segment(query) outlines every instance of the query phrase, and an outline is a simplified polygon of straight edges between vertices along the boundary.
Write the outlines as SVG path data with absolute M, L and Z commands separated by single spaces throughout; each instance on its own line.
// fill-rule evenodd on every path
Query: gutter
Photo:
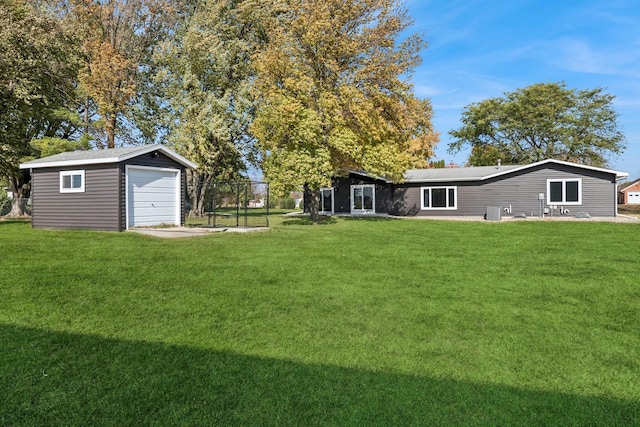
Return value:
M 616 174 L 616 178 L 614 184 L 614 188 L 615 188 L 614 192 L 615 208 L 615 217 L 620 216 L 627 217 L 624 215 L 620 215 L 618 211 L 618 192 L 619 192 L 617 183 L 622 180 L 627 178 L 630 175 L 627 173 L 621 173 L 620 175 Z

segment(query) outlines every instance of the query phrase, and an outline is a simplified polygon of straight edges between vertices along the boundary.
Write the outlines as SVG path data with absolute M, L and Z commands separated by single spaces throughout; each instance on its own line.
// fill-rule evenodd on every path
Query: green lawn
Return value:
M 640 225 L 585 222 L 540 222 L 476 223 L 440 221 L 335 219 L 321 225 L 310 225 L 303 219 L 272 218 L 272 231 L 246 234 L 221 233 L 188 239 L 166 240 L 130 233 L 34 230 L 26 223 L 0 221 L 0 426 L 177 425 L 400 425 L 640 425 L 640 298 L 639 271 Z
M 188 227 L 218 227 L 222 228 L 229 227 L 269 227 L 269 221 L 273 216 L 277 216 L 287 211 L 280 209 L 252 208 L 234 208 L 222 207 L 209 211 L 201 217 L 187 217 L 186 222 Z

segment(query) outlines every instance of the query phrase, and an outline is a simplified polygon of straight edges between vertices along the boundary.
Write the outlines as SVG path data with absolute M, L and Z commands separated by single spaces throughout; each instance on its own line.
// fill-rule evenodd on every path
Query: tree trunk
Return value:
M 116 124 L 117 115 L 114 113 L 112 113 L 107 116 L 107 123 L 106 127 L 107 137 L 107 148 L 115 148 L 115 140 Z
M 85 104 L 84 109 L 85 107 L 84 116 L 84 131 L 86 135 L 89 135 L 89 98 L 87 95 L 85 98 Z
M 10 177 L 9 180 L 10 189 L 13 193 L 12 206 L 11 211 L 6 215 L 9 217 L 25 217 L 29 216 L 27 209 L 27 202 L 30 195 L 30 184 L 27 171 L 21 171 L 20 177 Z
M 194 195 L 195 204 L 191 206 L 194 214 L 198 216 L 203 216 L 205 212 L 206 208 L 205 204 L 207 191 L 210 183 L 210 179 L 204 179 L 200 181 L 196 181 L 197 194 Z
M 12 203 L 12 207 L 10 212 L 6 216 L 11 218 L 20 217 L 28 217 L 29 215 L 27 211 L 27 198 L 19 197 L 13 197 Z
M 200 212 L 198 207 L 200 198 L 201 187 L 197 181 L 196 174 L 193 170 L 187 170 L 187 193 L 190 204 L 190 207 L 188 215 L 190 217 L 197 217 L 201 216 L 201 212 Z
M 107 133 L 107 148 L 116 148 L 116 129 L 118 115 L 115 112 L 113 113 L 105 113 L 105 119 L 106 123 L 104 129 Z
M 314 189 L 308 188 L 309 202 L 309 212 L 311 220 L 315 223 L 318 223 L 320 219 L 319 216 L 319 206 L 320 200 L 319 193 L 319 189 Z
M 187 171 L 187 183 L 188 181 L 187 189 L 191 206 L 189 212 L 190 217 L 194 216 L 199 217 L 203 216 L 205 211 L 206 194 L 212 178 L 207 175 L 201 175 L 194 171 Z

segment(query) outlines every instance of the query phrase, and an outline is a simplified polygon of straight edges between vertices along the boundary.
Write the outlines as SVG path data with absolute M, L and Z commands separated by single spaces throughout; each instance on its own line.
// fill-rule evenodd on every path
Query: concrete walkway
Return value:
M 203 236 L 209 235 L 213 233 L 229 232 L 234 233 L 243 233 L 261 231 L 265 231 L 270 228 L 264 227 L 257 227 L 245 228 L 235 227 L 224 228 L 220 227 L 214 228 L 201 228 L 179 227 L 168 227 L 166 228 L 133 228 L 128 230 L 128 231 L 151 236 L 163 238 L 181 238 Z

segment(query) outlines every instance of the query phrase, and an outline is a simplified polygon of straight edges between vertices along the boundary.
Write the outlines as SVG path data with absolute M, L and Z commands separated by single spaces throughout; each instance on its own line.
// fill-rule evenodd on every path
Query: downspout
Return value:
M 619 217 L 618 208 L 618 182 L 628 177 L 628 175 L 626 176 L 616 176 L 615 183 L 614 181 L 614 186 L 615 190 L 614 190 L 615 210 L 615 217 Z
M 30 182 L 30 192 L 29 196 L 31 199 L 31 226 L 33 229 L 34 217 L 35 210 L 34 207 L 34 179 L 33 168 L 29 168 Z

